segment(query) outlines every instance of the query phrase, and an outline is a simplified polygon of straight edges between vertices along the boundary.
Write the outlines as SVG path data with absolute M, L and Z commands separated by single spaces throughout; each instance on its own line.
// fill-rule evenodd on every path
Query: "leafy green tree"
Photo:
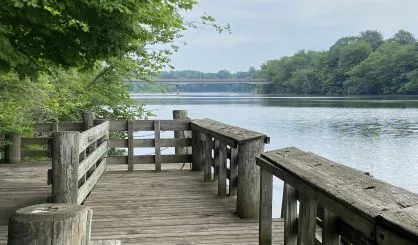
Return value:
M 374 30 L 365 30 L 367 31 L 362 31 L 360 34 L 360 39 L 361 39 L 369 43 L 373 51 L 377 50 L 384 42 L 384 40 L 383 36 L 380 31 Z
M 403 30 L 399 30 L 390 41 L 394 41 L 399 42 L 399 43 L 404 45 L 409 44 L 413 44 L 417 42 L 416 38 L 413 35 L 413 34 L 407 31 Z

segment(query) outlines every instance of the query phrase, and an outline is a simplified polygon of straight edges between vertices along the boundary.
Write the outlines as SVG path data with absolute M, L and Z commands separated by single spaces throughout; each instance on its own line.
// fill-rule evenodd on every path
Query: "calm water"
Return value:
M 271 143 L 266 146 L 266 150 L 271 150 L 291 146 L 312 152 L 338 162 L 370 173 L 375 177 L 417 193 L 418 192 L 418 97 L 353 97 L 349 98 L 309 97 L 272 97 L 241 94 L 195 94 L 170 95 L 133 95 L 138 101 L 143 102 L 148 110 L 153 110 L 158 118 L 171 119 L 173 109 L 187 109 L 191 118 L 211 118 L 222 122 L 265 133 L 271 137 Z M 274 187 L 274 216 L 278 216 L 282 189 L 281 181 L 275 180 Z

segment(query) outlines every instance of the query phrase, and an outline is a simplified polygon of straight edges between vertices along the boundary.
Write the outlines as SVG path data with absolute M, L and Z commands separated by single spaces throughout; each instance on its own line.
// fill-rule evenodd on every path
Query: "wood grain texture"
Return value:
M 259 229 L 259 241 L 261 245 L 272 245 L 272 207 L 273 185 L 273 175 L 269 172 L 265 170 L 261 169 L 260 184 L 260 194 Z
M 154 131 L 155 149 L 155 153 L 154 151 L 155 159 L 155 170 L 157 171 L 161 171 L 161 153 L 160 134 L 160 125 L 161 127 L 160 121 L 156 120 L 155 122 L 154 120 Z
M 80 138 L 79 147 L 78 151 L 81 152 L 89 146 L 104 136 L 108 134 L 109 126 L 109 122 L 106 121 L 87 130 L 81 133 Z
M 205 133 L 211 134 L 213 137 L 221 139 L 227 144 L 231 146 L 236 147 L 239 142 L 242 142 L 255 139 L 262 138 L 264 143 L 268 137 L 264 134 L 249 130 L 226 124 L 210 119 L 200 119 L 198 120 L 192 120 L 191 126 L 192 130 L 196 130 Z
M 224 142 L 220 141 L 219 144 L 219 149 L 215 158 L 216 165 L 220 166 L 219 167 L 218 184 L 218 196 L 226 196 L 227 192 L 226 189 L 227 185 L 226 181 L 227 169 L 227 156 L 226 158 L 227 150 L 227 146 Z
M 298 227 L 299 232 L 298 233 L 298 245 L 315 245 L 316 243 L 315 237 L 316 229 L 316 217 L 317 205 L 316 201 L 306 196 L 299 192 L 299 198 L 300 206 L 299 210 Z
M 106 159 L 103 159 L 100 163 L 99 165 L 92 174 L 78 190 L 77 204 L 79 204 L 83 203 L 88 194 L 90 193 L 96 184 L 99 179 L 103 174 L 106 170 Z
M 123 171 L 123 166 L 115 165 L 108 166 L 108 170 L 87 199 L 84 205 L 94 210 L 91 240 L 120 240 L 122 245 L 145 244 L 254 244 L 258 244 L 258 221 L 253 219 L 245 220 L 238 218 L 235 214 L 235 200 L 231 197 L 225 197 L 221 198 L 217 196 L 217 185 L 213 182 L 204 182 L 202 173 L 188 170 L 179 170 L 178 165 L 169 165 L 176 169 L 164 170 L 158 173 L 151 170 L 129 172 Z M 274 244 L 283 244 L 283 224 L 281 220 L 273 221 Z M 139 165 L 137 170 L 142 169 L 143 165 Z
M 62 244 L 71 245 L 89 245 L 92 211 L 85 207 L 77 205 L 59 204 L 39 204 L 17 210 L 10 220 L 8 230 L 8 245 L 33 245 L 37 244 L 48 245 L 58 245 Z
M 128 166 L 128 171 L 132 172 L 134 169 L 134 137 L 134 122 L 133 120 L 129 120 L 128 122 L 127 120 L 128 141 L 128 156 L 127 160 Z

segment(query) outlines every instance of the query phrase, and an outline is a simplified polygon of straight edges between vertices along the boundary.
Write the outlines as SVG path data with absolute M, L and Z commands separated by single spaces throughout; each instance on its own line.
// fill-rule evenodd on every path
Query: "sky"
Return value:
M 230 23 L 233 34 L 224 33 L 220 34 L 210 28 L 185 31 L 183 39 L 176 44 L 183 42 L 187 45 L 181 45 L 180 50 L 172 56 L 172 64 L 176 70 L 197 70 L 205 72 L 216 72 L 225 68 L 232 72 L 247 71 L 250 66 L 258 68 L 264 63 L 269 60 L 291 55 L 300 50 L 326 50 L 341 37 L 358 35 L 361 31 L 373 29 L 378 30 L 387 38 L 392 37 L 398 30 L 402 29 L 412 32 L 418 39 L 418 0 L 200 0 L 199 4 L 190 12 L 184 14 L 186 21 L 193 21 L 206 12 L 215 17 L 219 24 Z

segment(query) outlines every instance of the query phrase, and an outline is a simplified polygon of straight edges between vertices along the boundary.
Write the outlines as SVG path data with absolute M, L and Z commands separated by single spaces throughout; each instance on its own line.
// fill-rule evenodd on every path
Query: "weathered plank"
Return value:
M 215 161 L 219 167 L 218 184 L 218 196 L 226 196 L 227 192 L 226 191 L 226 186 L 227 164 L 226 151 L 227 147 L 225 143 L 221 141 L 219 143 L 219 150 L 215 156 Z
M 77 203 L 79 204 L 83 203 L 84 200 L 94 187 L 101 176 L 106 169 L 106 159 L 103 159 L 93 173 L 79 189 L 78 187 L 78 192 Z
M 273 177 L 271 173 L 261 168 L 260 185 L 260 207 L 259 214 L 260 212 L 259 219 L 259 244 L 264 245 L 272 245 L 272 207 L 273 185 Z
M 287 148 L 276 151 L 268 152 L 262 155 L 261 167 L 266 168 L 274 174 L 304 193 L 308 197 L 317 201 L 323 206 L 328 209 L 343 220 L 350 226 L 360 231 L 364 234 L 366 239 L 373 241 L 375 239 L 376 219 L 378 217 L 392 214 L 396 214 L 394 219 L 399 233 L 400 231 L 414 234 L 418 234 L 418 227 L 409 222 L 417 220 L 418 213 L 411 212 L 412 218 L 405 218 L 401 213 L 405 211 L 409 207 L 418 207 L 418 194 L 412 193 L 379 180 L 366 175 L 359 171 L 328 160 L 313 154 L 301 151 L 295 148 Z
M 163 138 L 165 139 L 160 139 L 160 146 L 163 147 L 191 146 L 192 144 L 191 140 L 193 139 L 189 138 L 169 139 Z M 142 147 L 147 148 L 151 147 L 155 147 L 155 140 L 153 139 L 134 139 L 134 147 L 138 147 L 138 148 Z M 128 140 L 126 139 L 110 139 L 109 142 L 109 147 L 112 148 L 127 148 L 128 146 Z
M 340 244 L 339 239 L 339 234 L 337 233 L 336 224 L 336 220 L 337 218 L 333 213 L 326 209 L 324 209 L 324 217 L 322 223 L 322 244 L 325 245 L 338 245 Z
M 307 197 L 301 193 L 299 193 L 299 198 L 300 204 L 298 224 L 299 231 L 298 234 L 298 244 L 309 245 L 315 245 L 316 243 L 315 235 L 316 231 L 316 217 L 317 205 L 316 201 L 311 199 Z
M 283 198 L 286 199 L 285 206 L 285 213 L 284 217 L 285 221 L 284 234 L 284 238 L 285 244 L 290 245 L 296 245 L 297 243 L 298 232 L 297 213 L 297 202 L 298 194 L 296 190 L 291 186 L 285 183 L 284 186 L 284 194 Z M 263 169 L 266 171 L 264 168 Z
M 127 120 L 128 136 L 128 160 L 127 158 L 128 166 L 128 171 L 130 171 L 130 172 L 134 170 L 134 137 L 133 139 L 134 131 L 134 122 L 133 120 L 129 120 L 128 122 Z
M 238 148 L 231 147 L 230 150 L 230 165 L 229 184 L 229 195 L 231 196 L 235 196 L 237 195 L 238 177 Z
M 161 153 L 160 134 L 160 121 L 156 120 L 155 122 L 154 120 L 154 132 L 155 150 L 155 170 L 157 171 L 161 171 Z
M 255 139 L 262 138 L 264 142 L 268 143 L 269 138 L 264 134 L 253 131 L 222 123 L 214 120 L 208 119 L 200 119 L 198 120 L 192 120 L 191 125 L 192 130 L 195 130 L 212 135 L 213 137 L 218 138 L 223 141 L 228 145 L 233 147 L 237 147 L 238 142 L 243 142 Z
M 211 136 L 206 134 L 204 137 L 203 151 L 204 161 L 204 181 L 208 181 L 212 179 L 212 138 Z
M 34 131 L 37 132 L 46 132 L 63 131 L 82 131 L 84 128 L 84 124 L 79 122 L 61 122 L 58 124 L 58 128 L 56 128 L 56 123 L 45 123 L 35 124 L 32 126 Z M 56 129 L 58 130 L 54 130 L 54 128 Z
M 109 122 L 106 121 L 101 124 L 96 126 L 81 133 L 80 138 L 79 148 L 78 151 L 81 152 L 88 147 L 88 146 L 104 136 L 107 135 L 109 128 Z
M 43 150 L 22 150 L 21 153 L 21 157 L 31 157 L 35 158 L 40 157 L 50 157 L 51 154 L 47 151 Z
M 107 151 L 107 142 L 104 142 L 93 152 L 83 160 L 79 163 L 78 170 L 78 180 L 80 180 L 95 163 L 102 158 Z
M 162 164 L 169 163 L 190 163 L 192 160 L 192 155 L 161 155 L 161 162 Z M 155 156 L 153 155 L 136 155 L 135 157 L 134 155 L 134 160 L 135 164 L 151 164 L 155 163 Z M 107 159 L 108 159 L 108 163 L 109 165 L 114 164 L 127 164 L 127 161 L 128 157 L 126 156 L 108 156 Z
M 7 135 L 8 141 L 9 139 L 9 144 L 6 145 L 5 150 L 5 158 L 6 162 L 13 163 L 20 163 L 21 161 L 21 135 L 17 133 L 14 133 Z
M 21 146 L 24 147 L 30 145 L 47 145 L 49 144 L 51 139 L 49 138 L 21 138 Z

